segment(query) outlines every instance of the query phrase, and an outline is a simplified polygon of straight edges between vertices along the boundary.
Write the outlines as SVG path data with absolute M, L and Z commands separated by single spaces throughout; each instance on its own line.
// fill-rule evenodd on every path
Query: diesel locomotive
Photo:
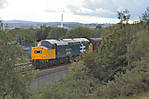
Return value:
M 32 63 L 35 68 L 42 68 L 47 67 L 58 64 L 71 62 L 72 61 L 78 56 L 82 53 L 86 51 L 90 51 L 91 52 L 98 49 L 97 48 L 96 46 L 98 46 L 100 44 L 101 38 L 89 38 L 91 39 L 83 38 L 75 38 L 73 39 L 65 39 L 59 40 L 55 39 L 45 40 L 40 41 L 36 47 L 32 48 L 31 53 Z

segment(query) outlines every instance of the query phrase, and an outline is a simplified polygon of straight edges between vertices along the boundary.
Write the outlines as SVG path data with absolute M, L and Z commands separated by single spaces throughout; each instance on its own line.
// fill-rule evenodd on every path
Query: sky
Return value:
M 2 18 L 2 20 L 15 20 L 13 19 L 20 20 L 34 21 L 41 22 L 60 22 L 61 20 L 61 15 L 63 12 L 63 21 L 66 22 L 72 22 L 91 23 L 116 23 L 120 21 L 118 20 L 117 19 L 117 11 L 121 11 L 125 9 L 128 9 L 130 12 L 131 16 L 131 20 L 138 20 L 139 18 L 145 10 L 148 6 L 149 8 L 149 0 L 0 0 L 0 18 Z

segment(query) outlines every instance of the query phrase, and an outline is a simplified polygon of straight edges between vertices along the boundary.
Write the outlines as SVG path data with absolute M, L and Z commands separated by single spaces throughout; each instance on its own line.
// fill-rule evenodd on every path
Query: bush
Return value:
M 33 72 L 29 71 L 26 67 L 24 70 L 22 65 L 22 67 L 16 67 L 15 65 L 16 63 L 17 65 L 20 58 L 23 62 L 23 58 L 21 58 L 19 54 L 20 53 L 20 49 L 17 45 L 13 45 L 9 42 L 11 42 L 10 35 L 9 35 L 5 32 L 0 31 L 0 57 L 1 55 L 0 60 L 0 99 L 29 99 L 30 93 L 30 84 L 33 78 Z
M 84 64 L 88 69 L 89 76 L 90 75 L 97 77 L 96 76 L 97 70 L 96 72 L 97 68 L 97 64 L 96 63 L 97 53 L 95 52 L 88 52 L 83 54 L 82 53 L 81 58 L 84 63 Z
M 109 97 L 111 98 L 121 96 L 130 96 L 134 94 L 140 93 L 141 92 L 145 92 L 149 90 L 149 62 L 146 60 L 149 60 L 149 57 L 146 58 L 148 59 L 142 59 L 142 61 L 137 63 L 135 68 L 133 68 L 130 72 L 129 70 L 124 74 L 120 74 L 114 77 L 114 80 L 110 81 L 109 80 L 107 84 L 102 86 L 98 89 L 97 94 L 100 96 Z
M 88 68 L 87 70 L 83 64 L 83 62 L 78 62 L 80 63 L 73 64 L 73 66 L 69 68 L 69 74 L 67 75 L 62 79 L 55 84 L 50 87 L 46 86 L 48 87 L 46 89 L 42 89 L 38 94 L 40 98 L 38 99 L 81 99 L 86 96 L 85 95 L 90 93 L 92 92 L 96 82 L 95 81 L 94 79 L 88 76 L 87 77 Z M 37 93 L 36 94 L 32 96 L 35 97 Z

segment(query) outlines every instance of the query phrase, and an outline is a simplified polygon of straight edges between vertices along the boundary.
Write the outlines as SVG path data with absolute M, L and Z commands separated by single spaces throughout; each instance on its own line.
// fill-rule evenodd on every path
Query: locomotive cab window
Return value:
M 48 48 L 49 49 L 54 49 L 53 45 L 46 41 L 42 41 L 39 46 L 43 46 Z

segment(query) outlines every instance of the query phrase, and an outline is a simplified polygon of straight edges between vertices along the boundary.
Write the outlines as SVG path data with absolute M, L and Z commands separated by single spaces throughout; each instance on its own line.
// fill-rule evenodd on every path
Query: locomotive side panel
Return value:
M 47 54 L 47 57 L 45 58 L 50 59 L 56 59 L 56 49 L 49 49 L 47 52 L 46 56 Z
M 88 49 L 89 45 L 87 42 L 82 42 L 80 43 L 76 43 L 65 45 L 58 45 L 56 48 L 56 58 L 60 58 L 67 57 L 76 56 L 83 52 L 88 50 L 89 48 Z
M 89 43 L 87 42 L 81 42 L 80 47 L 80 53 L 87 51 L 88 51 L 89 47 Z
M 66 54 L 65 50 L 67 45 L 60 45 L 56 46 L 56 58 L 59 58 L 66 57 L 66 56 L 65 52 Z
M 79 53 L 79 44 L 69 44 L 69 45 L 72 50 L 71 49 L 71 54 L 72 56 L 80 54 Z
M 80 43 L 72 44 L 67 45 L 69 46 L 66 50 L 66 56 L 76 56 L 83 52 L 88 50 L 88 43 L 84 42 Z

